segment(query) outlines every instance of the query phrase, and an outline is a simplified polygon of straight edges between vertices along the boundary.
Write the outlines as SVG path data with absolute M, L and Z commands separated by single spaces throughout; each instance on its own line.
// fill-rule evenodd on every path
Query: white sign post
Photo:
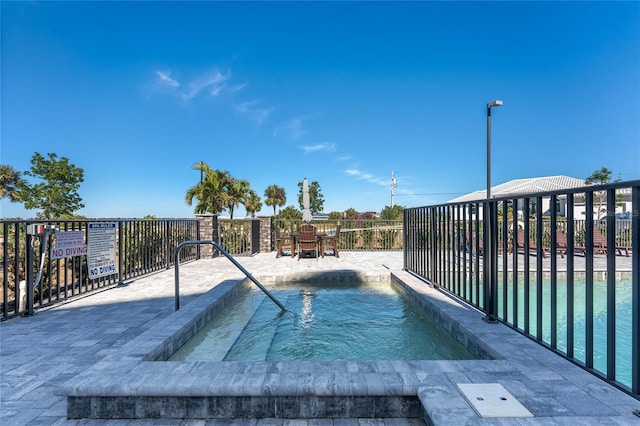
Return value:
M 88 257 L 89 278 L 93 279 L 117 273 L 116 260 L 116 222 L 103 222 L 101 223 L 89 223 L 88 246 Z
M 55 245 L 50 251 L 50 259 L 58 259 L 84 255 L 88 253 L 87 245 L 84 242 L 84 235 L 83 231 L 66 231 L 62 232 L 56 232 Z

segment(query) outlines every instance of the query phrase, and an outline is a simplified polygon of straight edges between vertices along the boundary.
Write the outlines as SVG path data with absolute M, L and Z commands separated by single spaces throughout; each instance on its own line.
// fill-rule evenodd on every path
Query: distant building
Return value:
M 491 189 L 492 198 L 517 197 L 527 194 L 533 194 L 542 192 L 559 191 L 580 188 L 588 186 L 585 180 L 560 175 L 554 176 L 513 180 L 493 187 Z M 620 205 L 616 207 L 616 213 L 624 214 L 631 210 L 631 188 L 624 188 L 617 193 L 621 196 Z M 486 196 L 486 190 L 479 190 L 448 201 L 450 203 L 470 202 L 484 200 Z M 576 196 L 574 200 L 574 219 L 584 218 L 586 209 L 584 197 Z M 567 216 L 567 203 L 566 196 L 560 194 L 557 198 L 555 210 L 558 215 Z M 550 215 L 551 209 L 549 196 L 542 199 L 542 215 Z M 530 199 L 529 213 L 533 215 L 538 213 L 535 199 Z M 517 208 L 518 216 L 522 218 L 522 200 L 518 200 L 519 204 Z M 599 218 L 598 212 L 594 211 L 594 217 Z

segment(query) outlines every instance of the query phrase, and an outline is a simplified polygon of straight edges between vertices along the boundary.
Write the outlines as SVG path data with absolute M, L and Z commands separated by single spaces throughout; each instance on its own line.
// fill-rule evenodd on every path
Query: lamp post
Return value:
M 496 316 L 497 305 L 495 297 L 497 289 L 495 272 L 497 263 L 493 256 L 493 241 L 492 237 L 498 231 L 494 225 L 496 218 L 496 207 L 491 202 L 491 108 L 502 106 L 503 100 L 495 100 L 487 104 L 487 178 L 486 201 L 484 215 L 485 233 L 484 256 L 485 309 L 486 313 L 484 320 L 489 323 L 497 323 Z
M 486 198 L 489 199 L 491 198 L 491 107 L 498 107 L 503 105 L 503 100 L 495 100 L 488 103 L 487 106 L 487 181 Z

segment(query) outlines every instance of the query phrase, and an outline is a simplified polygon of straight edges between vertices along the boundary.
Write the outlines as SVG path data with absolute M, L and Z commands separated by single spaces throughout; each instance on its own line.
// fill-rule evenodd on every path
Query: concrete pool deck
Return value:
M 639 425 L 640 420 L 632 411 L 640 409 L 640 402 L 504 326 L 484 323 L 477 312 L 443 300 L 442 304 L 451 305 L 450 313 L 497 351 L 505 359 L 469 361 L 379 362 L 360 365 L 346 362 L 322 363 L 299 363 L 293 371 L 292 364 L 237 363 L 209 376 L 203 363 L 175 363 L 174 372 L 158 371 L 153 362 L 142 362 L 131 355 L 135 341 L 158 332 L 158 323 L 171 324 L 174 305 L 174 270 L 170 269 L 38 312 L 32 317 L 19 318 L 0 323 L 0 420 L 7 425 L 106 425 L 303 424 L 421 424 L 420 418 L 293 419 L 193 420 L 157 419 L 131 420 L 67 419 L 67 397 L 60 393 L 79 394 L 93 388 L 101 391 L 110 386 L 116 395 L 131 386 L 157 394 L 174 395 L 206 386 L 216 392 L 216 386 L 235 391 L 241 389 L 263 394 L 265 389 L 288 387 L 304 395 L 326 392 L 329 384 L 356 394 L 380 395 L 391 388 L 395 393 L 416 394 L 434 424 L 558 424 L 575 423 L 580 424 Z M 342 252 L 340 258 L 307 259 L 275 258 L 274 252 L 238 259 L 253 275 L 266 282 L 330 272 L 347 274 L 356 271 L 367 276 L 387 276 L 393 271 L 408 281 L 412 278 L 402 271 L 402 252 Z M 455 387 L 459 383 L 500 383 L 536 416 L 532 418 L 480 418 Z M 242 275 L 226 258 L 193 262 L 180 267 L 181 313 L 217 284 L 242 279 Z M 354 383 L 336 383 L 345 374 L 353 376 Z M 436 292 L 423 285 L 425 291 Z

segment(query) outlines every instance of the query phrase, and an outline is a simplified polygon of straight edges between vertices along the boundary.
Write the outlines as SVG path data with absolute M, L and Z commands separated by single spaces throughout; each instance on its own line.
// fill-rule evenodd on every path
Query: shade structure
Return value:
M 303 212 L 302 218 L 303 222 L 308 223 L 312 222 L 312 215 L 310 209 L 310 203 L 309 188 L 306 176 L 303 181 L 302 191 L 303 199 Z

